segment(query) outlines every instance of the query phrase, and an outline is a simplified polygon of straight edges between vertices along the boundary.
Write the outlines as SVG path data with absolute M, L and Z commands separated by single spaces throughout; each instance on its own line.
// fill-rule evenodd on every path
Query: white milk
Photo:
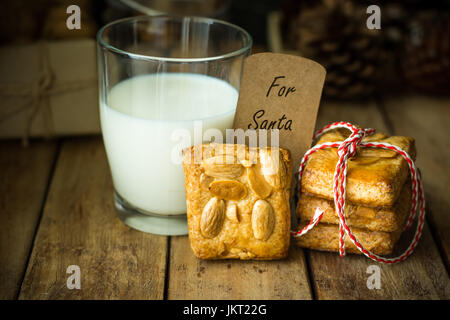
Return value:
M 186 212 L 183 168 L 181 164 L 172 163 L 171 156 L 173 146 L 180 146 L 180 141 L 172 141 L 172 133 L 176 128 L 189 130 L 193 141 L 194 120 L 202 120 L 203 131 L 209 128 L 217 128 L 224 132 L 226 128 L 232 128 L 238 96 L 238 91 L 226 82 L 215 78 L 195 74 L 167 73 L 161 74 L 139 76 L 120 82 L 111 89 L 107 103 L 100 106 L 100 115 L 104 142 L 112 174 L 115 189 L 121 197 L 135 207 L 153 213 L 166 214 L 178 214 Z

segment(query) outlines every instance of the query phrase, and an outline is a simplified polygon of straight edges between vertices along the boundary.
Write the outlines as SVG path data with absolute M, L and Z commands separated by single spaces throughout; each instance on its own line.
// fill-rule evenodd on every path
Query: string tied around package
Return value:
M 416 247 L 420 239 L 423 230 L 425 219 L 425 202 L 422 182 L 419 173 L 411 156 L 405 151 L 399 147 L 388 143 L 380 142 L 367 142 L 363 141 L 364 137 L 375 134 L 375 129 L 370 129 L 359 128 L 347 122 L 336 122 L 326 126 L 315 133 L 313 139 L 315 139 L 324 133 L 334 129 L 343 128 L 348 129 L 351 133 L 344 141 L 328 142 L 316 145 L 307 151 L 303 157 L 299 169 L 299 194 L 301 191 L 301 181 L 303 172 L 308 159 L 316 151 L 328 148 L 337 148 L 338 159 L 333 178 L 333 193 L 335 209 L 339 219 L 339 252 L 341 257 L 345 257 L 345 238 L 348 237 L 358 250 L 367 257 L 375 261 L 388 264 L 394 264 L 403 261 L 410 256 Z M 394 151 L 402 156 L 408 165 L 411 177 L 412 199 L 411 209 L 404 230 L 408 229 L 412 226 L 418 210 L 418 220 L 414 236 L 406 250 L 398 256 L 390 258 L 377 255 L 366 249 L 357 239 L 352 232 L 347 223 L 345 214 L 346 200 L 346 189 L 348 165 L 348 160 L 356 155 L 357 148 L 380 148 Z M 308 224 L 300 230 L 296 231 L 291 231 L 291 235 L 295 238 L 303 236 L 317 225 L 323 216 L 324 212 L 321 208 L 316 208 L 314 215 Z
M 12 105 L 2 106 L 0 109 L 0 123 L 18 114 L 29 110 L 26 120 L 25 127 L 22 137 L 22 142 L 23 146 L 28 146 L 31 127 L 38 114 L 41 112 L 43 119 L 44 131 L 44 136 L 49 137 L 54 134 L 52 109 L 50 105 L 50 96 L 86 89 L 97 85 L 97 79 L 88 79 L 69 81 L 57 82 L 50 62 L 50 55 L 47 42 L 41 40 L 37 45 L 39 69 L 37 77 L 30 83 L 0 83 L 0 97 L 16 97 L 25 98 L 23 103 Z

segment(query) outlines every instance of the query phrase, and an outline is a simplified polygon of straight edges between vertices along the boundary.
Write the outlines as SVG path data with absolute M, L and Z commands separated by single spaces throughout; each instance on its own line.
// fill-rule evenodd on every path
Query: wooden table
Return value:
M 450 251 L 450 147 L 450 100 L 414 95 L 406 95 L 399 97 L 386 97 L 356 104 L 323 102 L 319 113 L 318 126 L 339 120 L 345 120 L 392 134 L 415 136 L 419 153 L 417 163 L 422 171 L 427 201 L 427 222 L 420 244 L 412 256 L 402 263 L 390 266 L 377 264 L 381 271 L 381 289 L 367 288 L 367 268 L 375 263 L 361 256 L 351 255 L 341 259 L 337 254 L 291 248 L 288 260 L 264 262 L 250 261 L 198 261 L 191 252 L 187 236 L 171 237 L 151 235 L 133 230 L 121 223 L 114 212 L 111 178 L 101 137 L 66 138 L 50 141 L 33 140 L 29 148 L 22 148 L 19 141 L 0 141 L 0 298 L 7 299 L 450 299 L 450 284 L 448 271 Z M 69 265 L 79 265 L 81 272 L 81 290 L 69 290 L 65 284 L 69 275 L 66 271 Z

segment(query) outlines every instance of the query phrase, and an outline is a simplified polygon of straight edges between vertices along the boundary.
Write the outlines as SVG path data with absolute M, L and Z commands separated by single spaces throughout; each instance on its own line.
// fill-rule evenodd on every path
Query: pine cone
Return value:
M 307 57 L 320 63 L 328 70 L 324 88 L 324 95 L 328 97 L 347 99 L 366 97 L 374 91 L 379 73 L 379 68 L 387 54 L 381 50 L 382 42 L 379 30 L 369 30 L 366 26 L 367 12 L 366 14 L 367 5 L 360 5 L 353 1 L 337 0 L 323 0 L 319 1 L 303 1 L 299 3 L 298 12 L 288 25 L 288 39 L 301 56 Z

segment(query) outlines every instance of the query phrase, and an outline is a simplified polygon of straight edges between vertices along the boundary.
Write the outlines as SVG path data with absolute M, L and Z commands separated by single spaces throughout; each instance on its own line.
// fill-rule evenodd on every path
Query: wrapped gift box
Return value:
M 75 40 L 48 42 L 38 42 L 28 45 L 6 46 L 0 48 L 0 138 L 30 137 L 41 136 L 91 134 L 100 132 L 98 108 L 98 93 L 96 55 L 96 42 L 92 39 Z

